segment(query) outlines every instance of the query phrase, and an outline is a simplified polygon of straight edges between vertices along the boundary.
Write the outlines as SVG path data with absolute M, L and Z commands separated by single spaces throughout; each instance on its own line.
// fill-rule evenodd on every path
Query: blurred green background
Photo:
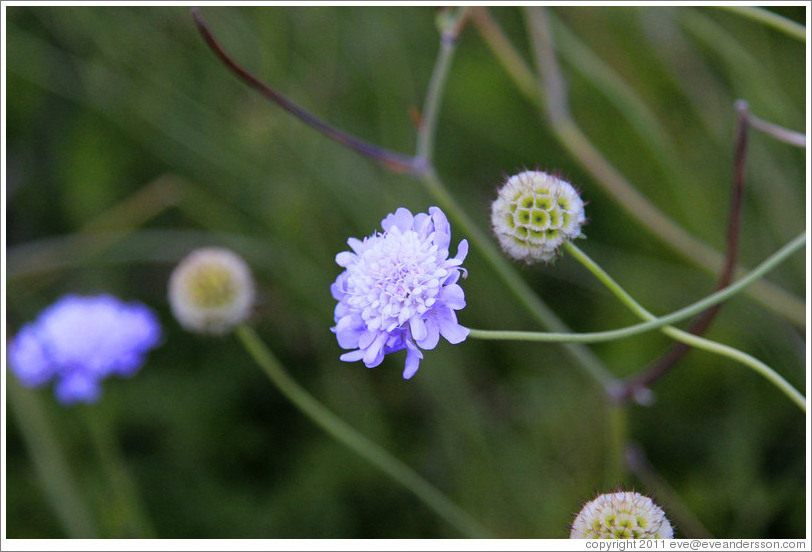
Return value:
M 164 288 L 173 265 L 194 247 L 219 243 L 242 253 L 254 270 L 261 296 L 252 323 L 292 376 L 337 414 L 412 467 L 500 537 L 566 538 L 572 517 L 595 493 L 630 487 L 656 497 L 683 537 L 802 538 L 805 530 L 805 415 L 765 380 L 730 360 L 695 351 L 654 387 L 655 405 L 629 407 L 629 438 L 643 450 L 651 466 L 613 476 L 603 397 L 559 345 L 469 341 L 429 351 L 412 381 L 402 380 L 403 354 L 394 354 L 374 370 L 338 361 L 329 286 L 341 270 L 333 261 L 348 237 L 369 235 L 400 205 L 419 213 L 435 203 L 417 180 L 390 172 L 317 134 L 236 80 L 205 47 L 185 7 L 8 7 L 7 12 L 7 338 L 63 294 L 108 292 L 153 306 L 164 324 L 165 341 L 133 380 L 107 380 L 99 405 L 60 409 L 49 390 L 23 391 L 10 376 L 7 427 L 7 529 L 9 538 L 60 538 L 72 535 L 55 510 L 30 443 L 48 427 L 101 537 L 141 536 L 109 482 L 128 476 L 156 537 L 170 538 L 455 538 L 461 535 L 408 492 L 314 426 L 279 394 L 233 337 L 203 338 L 182 332 L 169 311 Z M 805 125 L 805 43 L 730 12 L 706 8 L 591 8 L 554 8 L 553 29 L 575 119 L 598 148 L 645 196 L 697 238 L 723 251 L 736 117 L 732 102 L 743 97 L 755 115 L 798 131 Z M 435 164 L 450 190 L 479 226 L 489 233 L 489 206 L 502 177 L 526 167 L 560 171 L 583 191 L 589 222 L 581 247 L 654 313 L 669 313 L 712 292 L 715 277 L 680 256 L 629 216 L 558 142 L 545 118 L 521 95 L 472 24 L 462 33 L 440 114 Z M 421 105 L 438 47 L 434 8 L 243 7 L 202 9 L 203 15 L 233 58 L 313 113 L 361 138 L 412 154 L 416 130 L 410 114 Z M 752 133 L 739 260 L 751 268 L 802 231 L 805 225 L 805 151 Z M 803 391 L 805 383 L 804 330 L 746 295 L 726 304 L 707 336 L 752 353 Z M 549 266 L 515 268 L 575 332 L 628 326 L 636 320 L 577 263 L 566 256 Z M 540 329 L 474 249 L 466 261 L 464 325 L 490 329 Z M 619 378 L 640 371 L 670 344 L 655 333 L 591 347 Z M 596 58 L 637 94 L 631 106 L 651 114 L 660 149 L 640 135 L 589 67 Z M 512 7 L 490 10 L 528 62 L 532 59 L 523 12 Z M 805 262 L 799 253 L 767 277 L 805 303 Z M 99 423 L 114 435 L 119 456 L 99 459 L 92 443 Z M 779 12 L 803 24 L 804 7 Z M 454 245 L 465 236 L 452 226 Z

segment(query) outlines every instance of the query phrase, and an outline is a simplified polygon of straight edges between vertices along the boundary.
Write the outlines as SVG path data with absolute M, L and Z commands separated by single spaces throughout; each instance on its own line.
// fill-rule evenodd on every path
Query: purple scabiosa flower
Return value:
M 8 345 L 9 367 L 23 385 L 35 388 L 55 380 L 55 397 L 65 406 L 79 402 L 94 403 L 101 397 L 101 380 L 112 375 L 133 376 L 140 368 L 148 351 L 158 345 L 161 337 L 161 329 L 155 314 L 147 307 L 138 303 L 125 303 L 109 295 L 90 297 L 67 295 L 43 311 L 34 322 L 25 325 Z
M 342 348 L 355 350 L 341 355 L 341 360 L 349 362 L 361 360 L 370 368 L 379 365 L 386 354 L 407 349 L 403 378 L 408 379 L 414 375 L 423 356 L 420 349 L 434 349 L 441 335 L 452 344 L 461 343 L 470 331 L 458 324 L 455 311 L 465 307 L 464 292 L 457 282 L 464 269 L 460 266 L 467 255 L 468 244 L 465 238 L 460 242 L 456 257 L 449 258 L 450 226 L 444 213 L 438 207 L 430 207 L 428 212 L 415 215 L 401 207 L 381 221 L 382 232 L 359 240 L 351 237 L 347 242 L 353 250 L 339 253 L 336 257 L 337 264 L 345 269 L 331 286 L 332 295 L 338 302 L 335 311 L 335 326 L 331 328 Z

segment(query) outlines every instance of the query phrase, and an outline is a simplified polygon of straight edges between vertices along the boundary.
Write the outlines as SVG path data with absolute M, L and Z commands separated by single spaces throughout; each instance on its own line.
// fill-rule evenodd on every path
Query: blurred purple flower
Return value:
M 381 222 L 383 232 L 359 240 L 351 237 L 347 242 L 353 251 L 340 252 L 336 257 L 337 264 L 345 269 L 331 286 L 332 295 L 339 302 L 335 310 L 335 326 L 331 328 L 342 348 L 355 350 L 341 355 L 341 360 L 349 362 L 360 360 L 369 368 L 379 365 L 386 354 L 407 349 L 403 378 L 408 379 L 414 375 L 423 356 L 420 349 L 434 349 L 441 335 L 451 343 L 459 343 L 466 339 L 469 330 L 458 324 L 455 311 L 465 307 L 464 292 L 457 282 L 464 269 L 460 266 L 467 255 L 468 243 L 464 239 L 459 243 L 457 256 L 449 259 L 450 227 L 445 214 L 438 207 L 430 207 L 429 214 L 421 213 L 414 216 L 408 209 L 400 208 Z
M 161 337 L 161 329 L 155 314 L 146 306 L 136 303 L 125 303 L 109 295 L 86 297 L 67 295 L 40 313 L 35 321 L 24 326 L 8 346 L 9 367 L 24 386 L 37 387 L 55 379 L 55 396 L 62 404 L 69 405 L 79 402 L 92 403 L 97 401 L 101 394 L 100 381 L 111 375 L 131 376 L 139 370 L 148 351 L 158 345 Z

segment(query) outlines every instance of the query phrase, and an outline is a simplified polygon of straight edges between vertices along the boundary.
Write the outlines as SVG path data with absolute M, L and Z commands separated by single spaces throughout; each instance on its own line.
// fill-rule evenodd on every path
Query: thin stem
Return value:
M 624 482 L 627 472 L 624 454 L 628 437 L 628 412 L 626 406 L 618 403 L 611 403 L 606 406 L 608 410 L 607 416 L 608 428 L 607 434 L 608 442 L 608 455 L 609 460 L 606 465 L 607 472 L 605 478 L 605 484 L 606 488 L 616 487 Z
M 477 6 L 469 8 L 472 18 L 479 32 L 490 48 L 507 71 L 521 92 L 535 104 L 540 105 L 544 102 L 542 88 L 538 85 L 535 75 L 519 53 L 491 15 L 487 8 L 482 6 Z
M 609 341 L 630 337 L 654 330 L 684 320 L 720 303 L 739 293 L 789 258 L 794 253 L 803 248 L 806 243 L 806 234 L 802 233 L 760 264 L 743 278 L 732 284 L 694 303 L 667 315 L 645 322 L 613 330 L 581 333 L 565 333 L 495 330 L 471 329 L 468 337 L 489 340 L 505 340 L 551 342 L 576 342 L 589 343 Z
M 577 124 L 567 105 L 567 93 L 562 73 L 555 57 L 551 33 L 546 15 L 542 8 L 528 8 L 527 12 L 538 70 L 542 78 L 538 85 L 544 93 L 528 96 L 547 116 L 554 134 L 573 156 L 617 201 L 622 208 L 656 236 L 672 247 L 690 261 L 705 269 L 716 273 L 720 272 L 724 264 L 722 255 L 693 236 L 659 209 L 642 194 L 610 163 L 590 141 Z M 759 282 L 747 292 L 768 308 L 789 318 L 797 325 L 804 326 L 806 318 L 804 302 L 776 286 L 765 282 Z M 515 65 L 520 58 L 517 53 L 502 62 Z M 505 55 L 502 51 L 495 51 L 496 56 Z M 519 83 L 520 91 L 524 84 Z
M 569 333 L 569 329 L 520 276 L 484 233 L 477 227 L 447 190 L 442 182 L 433 170 L 429 170 L 420 179 L 441 207 L 461 230 L 522 305 L 542 326 L 556 332 Z M 618 382 L 589 348 L 567 343 L 564 347 L 576 360 L 586 374 L 602 387 L 608 394 Z
M 765 25 L 773 28 L 789 36 L 802 41 L 806 42 L 806 30 L 804 26 L 763 8 L 748 6 L 719 5 L 715 7 L 727 10 Z
M 725 289 L 733 279 L 738 254 L 747 152 L 749 123 L 749 112 L 747 102 L 741 100 L 735 103 L 738 119 L 733 175 L 728 212 L 728 217 L 725 264 L 717 282 L 716 290 Z M 681 342 L 672 346 L 663 356 L 624 385 L 619 391 L 618 399 L 622 400 L 639 395 L 642 390 L 667 374 L 691 349 L 687 344 Z M 702 335 L 712 323 L 721 308 L 721 302 L 704 312 L 702 316 L 692 324 L 688 331 L 695 335 Z
M 794 131 L 773 123 L 764 120 L 750 113 L 748 118 L 750 126 L 780 141 L 797 147 L 806 148 L 806 135 L 802 133 Z
M 230 70 L 248 85 L 258 91 L 270 100 L 322 134 L 347 147 L 365 156 L 376 160 L 382 163 L 390 170 L 397 172 L 415 173 L 420 170 L 414 157 L 391 151 L 360 139 L 341 130 L 313 115 L 266 84 L 233 60 L 222 48 L 196 8 L 192 8 L 191 13 L 199 32 L 209 47 L 226 66 Z
M 674 339 L 703 350 L 730 358 L 748 366 L 764 377 L 784 393 L 805 412 L 806 408 L 806 402 L 804 397 L 769 366 L 748 354 L 732 347 L 711 341 L 670 326 L 664 326 L 661 331 Z M 602 268 L 571 242 L 567 242 L 564 247 L 603 284 L 630 310 L 639 317 L 649 322 L 657 318 L 640 304 L 613 279 Z
M 431 166 L 434 150 L 434 141 L 439 111 L 444 89 L 456 48 L 459 33 L 462 29 L 462 24 L 467 16 L 464 6 L 461 14 L 457 14 L 452 18 L 460 22 L 441 30 L 441 40 L 437 59 L 429 83 L 423 106 L 422 120 L 418 129 L 416 151 L 416 158 L 421 161 L 427 166 Z
M 756 358 L 744 352 L 729 346 L 706 339 L 672 327 L 665 327 L 662 331 L 667 335 L 691 346 L 735 360 L 751 368 L 764 377 L 791 399 L 801 409 L 806 413 L 806 402 L 805 397 L 769 366 Z
M 521 303 L 544 327 L 563 332 L 570 330 L 524 281 L 493 245 L 489 239 L 473 222 L 445 187 L 431 163 L 437 112 L 445 81 L 456 47 L 456 39 L 469 12 L 465 11 L 454 18 L 455 23 L 442 31 L 441 45 L 425 101 L 426 119 L 418 136 L 418 160 L 425 161 L 423 172 L 418 175 L 424 186 L 484 257 Z M 610 395 L 617 382 L 593 353 L 584 347 L 565 345 L 569 351 L 589 375 Z
M 13 415 L 43 488 L 47 500 L 68 537 L 74 539 L 91 539 L 98 538 L 96 524 L 78 486 L 77 480 L 72 472 L 47 413 L 45 406 L 37 393 L 24 389 L 10 374 L 6 376 L 6 387 L 9 410 Z
M 247 351 L 281 393 L 303 413 L 335 439 L 374 465 L 414 494 L 429 507 L 463 534 L 472 538 L 492 538 L 489 531 L 463 511 L 432 485 L 406 465 L 378 445 L 372 442 L 325 407 L 290 377 L 271 352 L 250 327 L 246 325 L 241 325 L 236 328 L 236 335 Z
M 155 538 L 156 534 L 142 501 L 136 484 L 123 458 L 112 426 L 105 412 L 99 410 L 99 406 L 82 407 L 91 441 L 101 465 L 116 508 L 109 517 L 113 523 L 114 538 Z

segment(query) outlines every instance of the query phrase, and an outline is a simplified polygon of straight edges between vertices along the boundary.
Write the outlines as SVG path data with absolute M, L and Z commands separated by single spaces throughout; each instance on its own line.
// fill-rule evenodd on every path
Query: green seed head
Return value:
M 673 539 L 673 529 L 662 509 L 649 498 L 635 492 L 617 492 L 609 494 L 603 494 L 585 505 L 573 522 L 570 539 Z
M 492 205 L 492 225 L 502 248 L 513 258 L 531 263 L 537 261 L 551 261 L 555 256 L 558 249 L 564 242 L 581 236 L 581 226 L 585 223 L 584 206 L 580 196 L 569 183 L 547 173 L 536 171 L 526 171 L 509 178 L 499 191 L 497 199 Z
M 254 298 L 254 286 L 250 271 L 243 259 L 230 250 L 219 248 L 204 248 L 194 251 L 183 260 L 173 272 L 169 284 L 169 300 L 174 315 L 183 327 L 192 332 L 212 334 L 224 334 L 248 317 Z

